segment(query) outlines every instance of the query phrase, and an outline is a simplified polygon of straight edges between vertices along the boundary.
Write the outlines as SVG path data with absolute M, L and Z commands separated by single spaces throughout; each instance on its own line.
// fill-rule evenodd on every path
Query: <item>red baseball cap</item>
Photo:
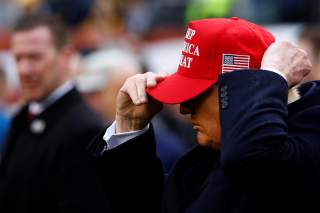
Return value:
M 177 72 L 167 77 L 162 81 L 158 83 L 156 87 L 147 89 L 147 93 L 158 101 L 169 104 L 175 104 L 184 102 L 197 96 L 206 90 L 217 82 L 219 74 L 241 69 L 256 69 L 260 68 L 262 58 L 265 51 L 269 45 L 273 43 L 275 39 L 272 34 L 262 27 L 258 25 L 236 17 L 233 17 L 229 19 L 223 18 L 206 19 L 189 22 L 179 65 Z

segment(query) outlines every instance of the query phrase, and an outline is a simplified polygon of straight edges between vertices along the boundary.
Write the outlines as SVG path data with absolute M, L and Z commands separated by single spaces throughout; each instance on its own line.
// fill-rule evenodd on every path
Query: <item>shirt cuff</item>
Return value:
M 116 123 L 115 120 L 109 128 L 107 128 L 107 129 L 103 137 L 103 138 L 106 143 L 106 145 L 103 150 L 102 153 L 107 150 L 109 150 L 113 149 L 122 144 L 132 139 L 141 135 L 146 132 L 149 128 L 150 124 L 147 125 L 144 129 L 140 130 L 133 131 L 129 132 L 120 133 L 116 133 Z
M 273 68 L 264 67 L 260 68 L 267 71 L 270 71 L 276 73 L 281 76 L 287 81 L 287 80 L 284 74 L 282 73 L 278 70 Z

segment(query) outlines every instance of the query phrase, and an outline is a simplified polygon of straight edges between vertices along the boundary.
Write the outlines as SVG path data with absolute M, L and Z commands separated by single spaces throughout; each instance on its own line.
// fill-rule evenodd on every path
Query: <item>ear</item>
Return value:
M 75 53 L 75 51 L 72 45 L 67 45 L 63 47 L 60 51 L 60 59 L 61 65 L 63 70 L 68 71 L 70 69 L 70 65 L 73 57 Z
M 71 45 L 67 45 L 65 46 L 61 49 L 61 53 L 64 60 L 69 61 L 70 61 L 72 57 L 75 52 L 75 50 L 73 46 Z

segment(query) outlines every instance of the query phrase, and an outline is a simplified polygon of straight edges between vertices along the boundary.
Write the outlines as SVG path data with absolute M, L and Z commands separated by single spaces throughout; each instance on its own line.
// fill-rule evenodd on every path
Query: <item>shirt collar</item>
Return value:
M 71 90 L 72 90 L 74 86 L 74 82 L 70 81 L 68 81 L 66 82 L 60 86 L 49 95 L 44 101 L 38 102 L 32 101 L 34 102 L 30 102 L 28 108 L 30 113 L 37 115 L 43 112 L 44 110 L 55 102 L 62 97 Z

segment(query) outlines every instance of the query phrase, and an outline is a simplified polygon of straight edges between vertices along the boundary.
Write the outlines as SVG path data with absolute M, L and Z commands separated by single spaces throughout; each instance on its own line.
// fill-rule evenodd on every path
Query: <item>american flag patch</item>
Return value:
M 230 72 L 235 70 L 244 69 L 249 69 L 250 57 L 249 55 L 245 55 L 227 54 L 223 54 L 222 61 L 222 73 L 225 73 Z

